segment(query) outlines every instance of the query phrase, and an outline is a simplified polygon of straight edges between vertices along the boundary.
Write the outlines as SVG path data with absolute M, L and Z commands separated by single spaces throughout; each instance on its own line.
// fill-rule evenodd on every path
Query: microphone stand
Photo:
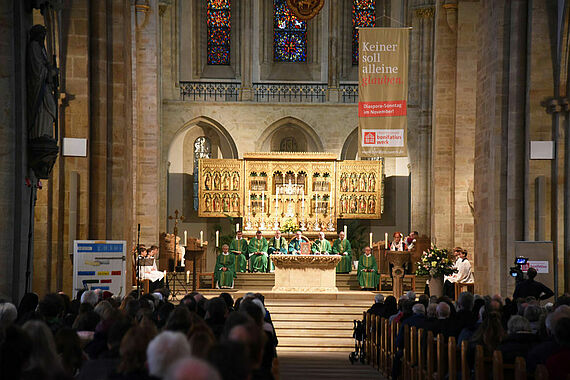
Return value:
M 140 224 L 138 224 L 137 240 L 136 249 L 136 257 L 137 279 L 137 294 L 140 299 L 140 292 L 142 276 L 141 277 L 140 247 Z

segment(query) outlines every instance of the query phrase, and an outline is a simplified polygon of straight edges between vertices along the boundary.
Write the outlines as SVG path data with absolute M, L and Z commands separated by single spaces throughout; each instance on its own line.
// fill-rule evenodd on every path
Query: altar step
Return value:
M 238 273 L 234 283 L 234 289 L 247 290 L 266 291 L 272 289 L 275 283 L 275 277 L 274 273 Z M 355 271 L 349 274 L 337 274 L 336 279 L 336 284 L 339 291 L 356 290 L 360 290 L 356 273 Z
M 275 298 L 270 296 L 265 299 L 266 308 L 270 311 L 279 341 L 278 352 L 292 352 L 309 351 L 313 352 L 336 351 L 349 353 L 354 349 L 353 328 L 353 320 L 361 320 L 363 312 L 367 310 L 373 303 L 374 292 L 348 292 L 333 294 L 290 294 Z M 350 297 L 351 293 L 355 297 Z

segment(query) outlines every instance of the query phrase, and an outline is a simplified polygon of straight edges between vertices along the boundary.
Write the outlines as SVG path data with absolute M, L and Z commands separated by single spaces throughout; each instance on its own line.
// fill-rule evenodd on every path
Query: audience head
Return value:
M 208 300 L 206 319 L 209 319 L 213 321 L 224 321 L 228 313 L 226 302 L 222 297 L 216 297 Z
M 31 355 L 29 361 L 29 368 L 35 369 L 42 373 L 49 374 L 61 371 L 60 360 L 57 353 L 53 335 L 51 331 L 43 321 L 33 320 L 26 322 L 23 326 L 23 328 L 33 340 Z
M 32 353 L 32 338 L 20 327 L 12 324 L 6 327 L 3 331 L 3 336 L 0 340 L 0 374 L 6 379 L 20 379 L 22 372 L 27 364 L 28 364 Z
M 55 334 L 55 343 L 57 352 L 61 359 L 62 363 L 61 363 L 66 373 L 70 376 L 74 376 L 81 367 L 83 360 L 83 354 L 80 339 L 76 331 L 71 328 L 63 327 Z
M 81 303 L 90 303 L 94 308 L 98 301 L 98 295 L 94 292 L 96 291 L 88 290 L 82 294 L 81 299 Z
M 0 328 L 5 327 L 15 322 L 18 316 L 18 313 L 15 305 L 9 302 L 0 303 Z
M 521 316 L 517 315 L 512 315 L 514 316 L 511 316 L 507 324 L 507 330 L 508 334 L 515 334 L 521 332 L 531 332 L 531 329 L 529 321 L 525 318 Z
M 420 303 L 417 303 L 412 306 L 412 310 L 413 314 L 424 315 L 425 315 L 425 307 L 424 305 Z
M 474 297 L 472 293 L 468 292 L 461 292 L 459 296 L 457 301 L 457 305 L 459 310 L 472 311 L 474 303 Z
M 555 330 L 557 322 L 561 319 L 566 318 L 570 318 L 570 306 L 562 305 L 557 308 L 551 313 L 547 315 L 545 322 L 546 330 L 550 335 L 554 335 Z
M 39 303 L 38 308 L 41 315 L 47 320 L 55 318 L 61 317 L 64 310 L 64 306 L 62 298 L 56 293 L 52 293 L 46 295 Z
M 379 293 L 375 295 L 374 300 L 375 303 L 383 303 L 384 301 L 384 296 L 381 294 Z
M 424 305 L 425 308 L 426 306 L 426 311 L 429 304 L 429 297 L 427 295 L 423 294 L 418 297 L 418 302 Z
M 217 370 L 204 360 L 193 358 L 185 358 L 179 360 L 173 364 L 164 378 L 166 380 L 185 380 L 189 379 L 198 380 L 222 380 Z
M 191 356 L 198 358 L 205 359 L 210 348 L 216 343 L 216 339 L 210 328 L 207 326 L 195 326 L 193 327 L 200 327 L 192 331 L 189 337 L 189 342 L 191 349 Z
M 263 332 L 260 327 L 252 323 L 247 323 L 238 325 L 232 328 L 229 333 L 228 338 L 230 341 L 243 343 L 247 346 L 250 357 L 250 361 L 252 365 L 252 368 L 259 368 L 262 360 L 263 350 L 267 337 Z
M 406 296 L 409 300 L 414 301 L 416 300 L 416 293 L 412 290 L 411 290 L 406 293 Z
M 208 361 L 217 369 L 224 380 L 239 380 L 246 379 L 249 377 L 251 370 L 250 358 L 247 354 L 247 347 L 243 343 L 227 341 L 221 344 L 214 345 L 208 352 Z
M 436 314 L 438 319 L 445 319 L 449 318 L 451 312 L 450 307 L 447 303 L 443 302 L 441 302 L 437 304 Z
M 234 303 L 232 296 L 228 293 L 225 292 L 220 294 L 220 297 L 225 301 L 227 310 L 230 311 L 234 310 L 233 309 Z
M 429 318 L 436 318 L 437 316 L 437 304 L 431 303 L 430 303 L 427 308 L 426 311 L 426 316 Z
M 180 332 L 185 335 L 186 335 L 192 326 L 192 320 L 190 311 L 185 307 L 178 306 L 171 312 L 169 316 L 165 326 L 165 330 L 172 331 L 176 331 Z
M 565 317 L 558 320 L 555 327 L 554 332 L 554 336 L 555 340 L 559 345 L 565 349 L 570 349 L 570 317 Z
M 148 369 L 150 375 L 160 377 L 169 371 L 171 367 L 177 360 L 189 357 L 191 353 L 190 346 L 185 335 L 179 332 L 164 331 L 149 342 L 146 352 L 147 356 Z
M 142 370 L 145 368 L 147 357 L 147 347 L 154 336 L 153 331 L 149 331 L 141 326 L 134 326 L 129 329 L 121 340 L 119 351 L 121 359 L 117 369 L 119 373 L 126 374 Z

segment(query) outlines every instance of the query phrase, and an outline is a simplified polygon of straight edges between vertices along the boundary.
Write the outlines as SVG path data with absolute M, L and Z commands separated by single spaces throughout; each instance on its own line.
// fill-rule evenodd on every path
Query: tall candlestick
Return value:
M 276 190 L 275 205 L 275 218 L 277 221 L 278 207 L 278 202 L 279 190 L 276 186 Z
M 203 244 L 203 231 L 200 231 L 200 245 L 202 248 Z
M 369 239 L 370 243 L 370 247 L 372 248 L 373 242 L 373 234 L 374 233 L 370 232 L 370 236 Z
M 264 202 L 265 198 L 264 191 L 262 191 L 262 209 L 261 211 L 263 216 L 264 210 L 265 212 L 264 206 Z
M 187 271 L 186 274 L 186 283 L 189 283 L 190 275 L 190 271 Z
M 187 246 L 187 232 L 185 229 L 184 234 L 184 246 Z
M 347 225 L 344 225 L 344 229 L 345 239 L 347 239 Z
M 388 235 L 389 234 L 385 233 L 385 248 L 387 251 L 388 247 Z
M 216 248 L 219 247 L 219 231 L 216 231 Z

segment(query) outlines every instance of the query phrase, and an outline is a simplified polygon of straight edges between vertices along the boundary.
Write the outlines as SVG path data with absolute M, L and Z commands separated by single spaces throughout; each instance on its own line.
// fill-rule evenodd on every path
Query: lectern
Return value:
M 188 245 L 185 246 L 185 260 L 192 262 L 192 291 L 196 291 L 197 287 L 197 260 L 203 256 L 206 251 L 207 247 L 207 242 L 203 242 L 201 243 L 199 239 L 190 238 L 188 241 Z
M 403 266 L 410 261 L 410 251 L 385 251 L 386 257 L 388 262 L 393 265 L 392 271 L 393 281 L 393 295 L 397 300 L 403 293 L 403 284 L 404 270 Z

